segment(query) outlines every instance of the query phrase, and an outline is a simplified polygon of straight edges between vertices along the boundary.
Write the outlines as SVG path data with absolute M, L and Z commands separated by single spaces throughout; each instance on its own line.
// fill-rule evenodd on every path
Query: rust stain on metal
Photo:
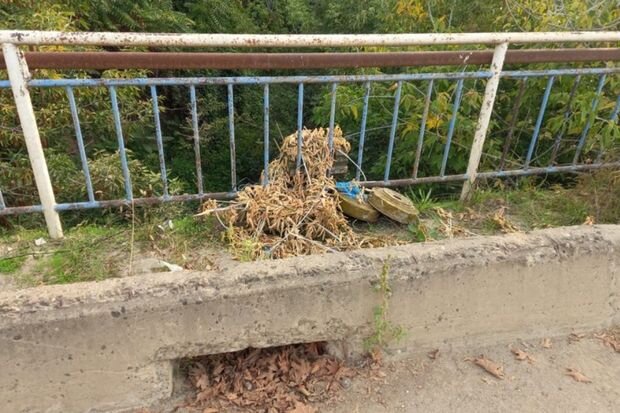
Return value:
M 308 69 L 331 68 L 394 67 L 434 66 L 472 64 L 488 64 L 492 62 L 493 50 L 478 51 L 389 52 L 385 53 L 188 53 L 148 52 L 26 52 L 25 56 L 30 68 L 69 69 L 130 69 L 134 68 L 155 69 Z M 508 50 L 505 64 L 613 61 L 620 61 L 620 48 L 596 48 L 594 49 L 542 49 Z M 5 68 L 4 60 L 0 57 L 0 68 Z

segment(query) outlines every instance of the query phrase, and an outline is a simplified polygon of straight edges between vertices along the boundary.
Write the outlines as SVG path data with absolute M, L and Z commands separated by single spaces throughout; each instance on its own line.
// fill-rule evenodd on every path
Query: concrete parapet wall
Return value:
M 5 412 L 112 412 L 139 407 L 171 395 L 173 361 L 183 357 L 300 342 L 323 340 L 358 343 L 373 332 L 372 312 L 382 299 L 373 287 L 386 260 L 390 260 L 390 316 L 393 323 L 403 326 L 407 336 L 393 347 L 403 353 L 426 350 L 442 345 L 454 346 L 487 344 L 504 340 L 555 335 L 582 328 L 596 328 L 620 322 L 620 226 L 586 226 L 544 230 L 525 234 L 473 238 L 243 264 L 222 272 L 163 273 L 72 285 L 40 287 L 0 294 L 0 405 Z

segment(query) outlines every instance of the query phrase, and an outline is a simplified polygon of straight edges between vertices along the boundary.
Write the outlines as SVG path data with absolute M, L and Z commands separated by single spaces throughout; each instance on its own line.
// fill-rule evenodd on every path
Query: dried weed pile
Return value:
M 192 405 L 206 412 L 215 412 L 230 408 L 237 408 L 250 411 L 271 413 L 278 412 L 312 413 L 317 411 L 309 403 L 325 401 L 336 395 L 340 388 L 350 386 L 350 378 L 356 375 L 355 370 L 347 367 L 340 361 L 326 354 L 323 343 L 312 343 L 264 349 L 249 349 L 238 352 L 208 356 L 198 360 L 190 367 L 189 378 L 198 393 Z
M 334 163 L 334 158 L 329 148 L 327 129 L 320 128 L 311 130 L 304 129 L 302 143 L 302 166 L 296 169 L 298 133 L 287 136 L 282 143 L 279 156 L 269 164 L 269 182 L 268 186 L 256 185 L 249 186 L 240 191 L 237 200 L 222 208 L 213 200 L 205 202 L 201 215 L 215 215 L 226 228 L 225 237 L 235 255 L 242 259 L 276 258 L 383 245 L 387 245 L 389 241 L 382 239 L 362 237 L 353 232 L 340 208 L 335 182 L 328 174 Z M 337 126 L 334 130 L 334 152 L 348 153 L 350 144 L 343 138 L 341 129 Z

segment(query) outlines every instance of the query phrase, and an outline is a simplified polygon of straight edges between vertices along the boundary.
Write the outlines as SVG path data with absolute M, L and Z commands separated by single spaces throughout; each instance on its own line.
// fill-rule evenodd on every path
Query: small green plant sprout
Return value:
M 408 195 L 420 213 L 422 213 L 430 209 L 435 206 L 436 202 L 432 197 L 432 189 L 425 191 L 420 188 L 416 191 L 410 190 Z
M 373 312 L 374 333 L 364 341 L 364 345 L 367 351 L 375 351 L 383 349 L 391 342 L 400 340 L 404 337 L 405 333 L 404 329 L 400 326 L 394 325 L 389 319 L 389 300 L 392 294 L 389 282 L 390 257 L 388 257 L 384 263 L 377 283 L 374 286 L 375 291 L 381 294 L 381 304 L 374 307 Z
M 412 234 L 414 241 L 419 242 L 431 241 L 435 238 L 432 233 L 431 229 L 427 225 L 423 223 L 416 224 L 412 223 L 408 225 L 408 231 Z

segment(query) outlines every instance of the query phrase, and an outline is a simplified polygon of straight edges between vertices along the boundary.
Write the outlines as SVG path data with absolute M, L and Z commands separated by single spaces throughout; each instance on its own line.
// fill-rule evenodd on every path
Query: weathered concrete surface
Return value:
M 381 299 L 372 287 L 385 260 L 390 256 L 391 319 L 405 328 L 408 336 L 397 345 L 403 351 L 422 351 L 446 342 L 452 345 L 484 345 L 517 335 L 522 338 L 561 334 L 576 328 L 596 328 L 620 322 L 619 276 L 620 226 L 598 226 L 554 229 L 499 237 L 475 238 L 247 264 L 218 273 L 163 273 L 75 285 L 42 287 L 0 294 L 0 407 L 6 412 L 52 412 L 115 411 L 143 405 L 168 396 L 172 389 L 172 360 L 182 357 L 235 350 L 251 346 L 266 346 L 313 340 L 357 340 L 372 333 L 372 311 Z

